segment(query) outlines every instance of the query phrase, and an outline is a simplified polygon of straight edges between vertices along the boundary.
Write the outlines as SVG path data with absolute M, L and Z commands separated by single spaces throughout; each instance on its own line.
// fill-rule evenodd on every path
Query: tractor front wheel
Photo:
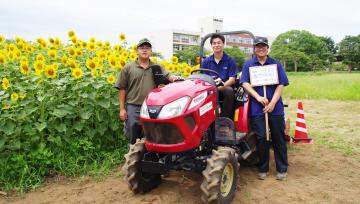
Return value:
M 124 155 L 126 160 L 122 170 L 126 173 L 124 178 L 128 184 L 130 190 L 131 190 L 135 193 L 145 193 L 150 191 L 155 188 L 160 184 L 161 180 L 161 174 L 155 174 L 146 172 L 142 172 L 140 166 L 140 162 L 143 158 L 145 151 L 146 151 L 143 138 L 142 141 L 138 139 L 134 145 L 130 145 L 128 153 Z
M 240 166 L 238 162 L 238 156 L 233 148 L 226 147 L 221 147 L 217 150 L 213 150 L 212 155 L 207 161 L 207 165 L 206 169 L 202 172 L 204 179 L 200 187 L 202 192 L 201 200 L 205 203 L 217 204 L 221 204 L 230 203 L 233 199 L 235 195 Z

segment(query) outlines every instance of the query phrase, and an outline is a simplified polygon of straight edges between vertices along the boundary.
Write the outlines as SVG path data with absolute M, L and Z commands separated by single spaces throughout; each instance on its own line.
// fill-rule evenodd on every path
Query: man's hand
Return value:
M 268 112 L 269 113 L 273 111 L 275 107 L 275 104 L 271 102 L 266 106 L 265 106 L 263 110 L 264 112 Z
M 127 113 L 125 109 L 120 109 L 120 111 L 119 116 L 121 121 L 125 121 L 127 118 Z
M 255 99 L 265 107 L 269 104 L 269 102 L 267 98 L 260 96 L 259 96 Z

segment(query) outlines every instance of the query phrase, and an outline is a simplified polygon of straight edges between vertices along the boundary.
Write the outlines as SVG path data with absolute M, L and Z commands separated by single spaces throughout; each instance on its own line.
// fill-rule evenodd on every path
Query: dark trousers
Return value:
M 232 118 L 233 116 L 233 112 L 234 96 L 234 92 L 232 87 L 226 87 L 221 91 L 219 91 L 219 100 L 222 100 L 223 102 L 221 112 L 221 117 L 225 117 Z
M 126 109 L 128 118 L 127 119 L 124 123 L 124 133 L 128 140 L 128 141 L 130 144 L 134 144 L 136 141 L 136 139 L 141 137 L 142 129 L 140 122 L 140 112 L 141 106 L 139 105 L 135 105 L 127 104 L 127 105 Z
M 257 141 L 256 145 L 259 158 L 259 172 L 269 172 L 269 150 L 271 142 L 272 141 L 273 146 L 277 172 L 283 173 L 287 172 L 288 164 L 287 149 L 287 145 L 284 136 L 284 116 L 273 116 L 269 115 L 269 125 L 271 133 L 271 141 L 266 141 L 266 134 L 265 117 L 257 117 L 251 118 L 250 122 L 252 131 L 254 131 L 256 135 Z

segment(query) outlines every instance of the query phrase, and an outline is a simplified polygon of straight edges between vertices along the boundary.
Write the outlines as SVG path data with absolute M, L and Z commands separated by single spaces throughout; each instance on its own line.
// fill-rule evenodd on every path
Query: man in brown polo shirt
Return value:
M 138 56 L 138 59 L 125 65 L 121 71 L 117 79 L 115 86 L 119 91 L 120 112 L 119 115 L 121 121 L 125 121 L 124 124 L 124 134 L 128 139 L 130 144 L 134 144 L 137 138 L 139 138 L 141 133 L 140 116 L 140 112 L 141 106 L 146 97 L 150 91 L 156 87 L 153 77 L 153 73 L 150 67 L 156 65 L 150 61 L 150 57 L 152 52 L 152 46 L 150 41 L 146 38 L 139 41 L 136 51 Z M 172 82 L 178 78 L 177 76 L 173 75 L 165 69 L 160 64 L 162 74 L 166 77 Z

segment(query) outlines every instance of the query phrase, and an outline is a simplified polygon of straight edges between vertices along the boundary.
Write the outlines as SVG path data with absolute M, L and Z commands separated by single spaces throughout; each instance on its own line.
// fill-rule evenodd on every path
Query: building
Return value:
M 183 50 L 191 46 L 200 45 L 201 41 L 201 38 L 210 33 L 224 32 L 223 25 L 224 22 L 223 19 L 214 17 L 205 17 L 198 20 L 200 31 L 171 30 L 167 30 L 159 31 L 149 36 L 154 46 L 154 51 L 159 52 L 163 55 L 165 59 L 169 59 L 173 55 L 176 50 Z M 226 40 L 225 47 L 236 47 L 246 53 L 250 55 L 253 53 L 253 39 L 249 35 L 245 34 L 240 34 L 236 35 L 229 35 L 225 36 Z M 211 50 L 211 46 L 208 38 L 204 45 L 205 49 Z

